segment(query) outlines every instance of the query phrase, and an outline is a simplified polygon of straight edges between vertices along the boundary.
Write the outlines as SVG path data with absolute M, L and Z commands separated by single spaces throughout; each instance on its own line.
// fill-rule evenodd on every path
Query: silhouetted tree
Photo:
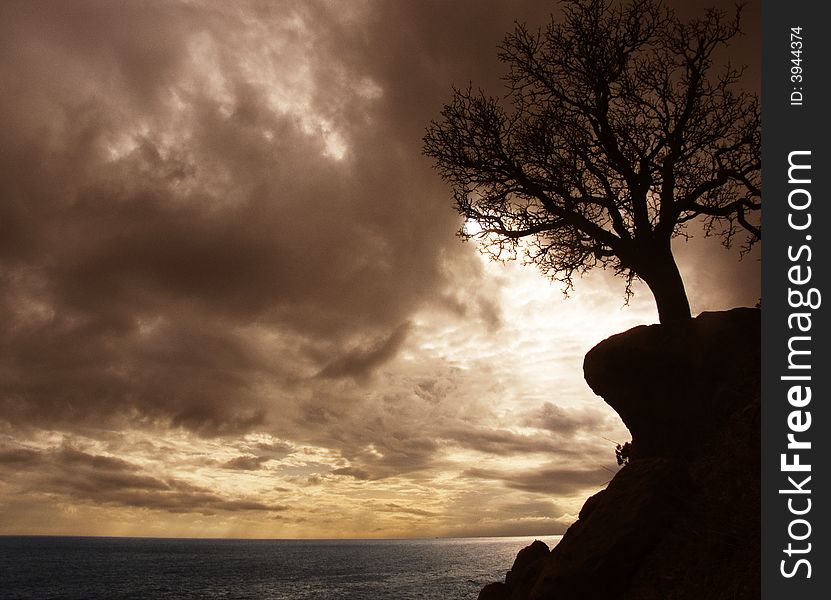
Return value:
M 603 0 L 565 0 L 562 22 L 552 21 L 544 31 L 532 32 L 520 25 L 501 43 L 499 57 L 508 67 L 506 96 L 501 100 L 472 89 L 455 89 L 452 101 L 443 108 L 441 119 L 430 124 L 424 139 L 424 151 L 453 190 L 457 210 L 468 220 L 459 235 L 482 240 L 483 248 L 497 258 L 515 258 L 518 247 L 549 276 L 571 288 L 573 276 L 596 266 L 609 267 L 627 278 L 627 299 L 634 276 L 644 280 L 655 297 L 661 322 L 690 318 L 689 302 L 671 248 L 671 238 L 684 234 L 685 224 L 699 219 L 707 234 L 719 234 L 728 248 L 740 230 L 747 234 L 742 250 L 746 251 L 762 234 L 751 213 L 760 209 L 760 122 L 758 98 L 738 86 L 744 69 L 718 63 L 717 55 L 739 32 L 740 6 L 732 16 L 715 9 L 684 23 L 670 9 L 652 0 L 633 0 L 622 6 Z

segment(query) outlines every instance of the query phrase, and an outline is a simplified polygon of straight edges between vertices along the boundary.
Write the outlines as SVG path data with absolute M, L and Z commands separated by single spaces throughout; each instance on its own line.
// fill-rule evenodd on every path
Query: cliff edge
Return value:
M 723 600 L 757 599 L 760 594 L 760 310 L 743 308 L 703 314 L 685 323 L 641 326 L 606 339 L 585 355 L 584 375 L 590 387 L 618 412 L 633 436 L 630 460 L 605 488 L 585 501 L 578 518 L 551 552 L 539 541 L 521 551 L 505 581 L 487 585 L 479 594 L 479 600 Z

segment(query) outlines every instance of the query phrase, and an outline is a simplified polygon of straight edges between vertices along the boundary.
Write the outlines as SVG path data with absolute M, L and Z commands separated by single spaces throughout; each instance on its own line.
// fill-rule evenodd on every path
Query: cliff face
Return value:
M 630 463 L 619 471 L 606 488 L 588 499 L 561 542 L 550 552 L 537 544 L 521 551 L 505 583 L 490 584 L 480 592 L 480 600 L 553 600 L 598 599 L 646 600 L 754 599 L 760 596 L 760 399 L 760 310 L 736 309 L 727 312 L 705 313 L 684 324 L 640 326 L 602 341 L 585 356 L 584 373 L 589 386 L 618 412 L 633 436 Z

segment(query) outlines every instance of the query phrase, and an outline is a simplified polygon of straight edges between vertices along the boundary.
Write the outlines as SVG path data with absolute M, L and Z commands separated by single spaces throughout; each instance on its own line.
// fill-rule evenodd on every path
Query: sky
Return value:
M 557 6 L 536 0 L 391 0 L 243 2 L 52 2 L 8 0 L 0 3 L 0 441 L 0 534 L 319 538 L 558 534 L 574 521 L 585 498 L 605 486 L 617 469 L 613 446 L 630 438 L 621 421 L 582 380 L 582 358 L 591 347 L 609 335 L 658 319 L 653 300 L 643 285 L 625 306 L 623 280 L 598 271 L 578 280 L 569 298 L 530 266 L 490 262 L 455 235 L 462 225 L 449 191 L 421 152 L 423 132 L 456 86 L 472 83 L 501 94 L 503 69 L 495 48 L 516 21 L 543 25 Z M 692 228 L 693 240 L 675 247 L 694 313 L 755 304 L 759 297 L 758 251 L 743 259 Z M 758 83 L 758 5 L 746 7 L 745 36 L 731 50 L 731 56 L 749 64 L 748 86 Z M 685 13 L 705 6 L 686 2 Z

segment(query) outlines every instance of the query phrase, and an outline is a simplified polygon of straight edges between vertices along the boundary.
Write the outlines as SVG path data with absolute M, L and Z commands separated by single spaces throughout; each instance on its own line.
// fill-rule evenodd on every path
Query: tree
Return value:
M 689 302 L 671 247 L 671 239 L 684 233 L 688 222 L 699 221 L 707 234 L 718 234 L 729 248 L 739 232 L 746 235 L 741 251 L 745 251 L 762 236 L 756 213 L 761 207 L 759 99 L 739 86 L 744 69 L 718 63 L 718 55 L 739 32 L 741 6 L 732 15 L 713 9 L 685 23 L 657 0 L 632 0 L 621 6 L 606 0 L 564 0 L 562 22 L 552 21 L 544 31 L 534 32 L 519 24 L 500 46 L 499 59 L 509 66 L 505 79 L 507 92 L 503 99 L 488 96 L 481 90 L 454 88 L 452 101 L 443 108 L 440 120 L 431 122 L 424 139 L 424 153 L 433 159 L 441 176 L 451 185 L 457 210 L 468 220 L 459 235 L 480 240 L 485 251 L 500 259 L 513 258 L 520 250 L 548 276 L 572 288 L 572 278 L 596 266 L 609 267 L 627 278 L 627 299 L 634 277 L 643 280 L 654 295 L 661 323 L 690 318 Z

